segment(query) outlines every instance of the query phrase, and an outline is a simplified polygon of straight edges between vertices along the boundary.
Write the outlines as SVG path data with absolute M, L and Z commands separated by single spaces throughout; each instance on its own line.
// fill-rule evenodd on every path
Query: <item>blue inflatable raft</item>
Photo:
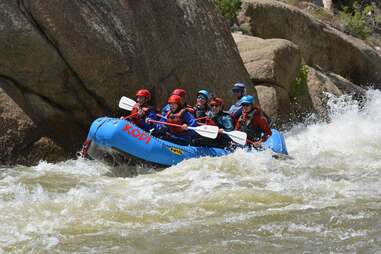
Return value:
M 123 155 L 131 159 L 142 161 L 157 165 L 166 166 L 174 165 L 186 159 L 208 156 L 213 157 L 227 155 L 233 151 L 220 148 L 185 146 L 174 144 L 164 140 L 152 136 L 129 121 L 115 118 L 103 117 L 95 120 L 91 126 L 86 140 L 90 143 L 88 154 L 95 159 L 104 159 L 108 157 L 115 158 L 115 154 Z M 265 142 L 264 146 L 271 149 L 278 154 L 288 154 L 283 135 L 275 129 L 272 129 L 272 136 Z

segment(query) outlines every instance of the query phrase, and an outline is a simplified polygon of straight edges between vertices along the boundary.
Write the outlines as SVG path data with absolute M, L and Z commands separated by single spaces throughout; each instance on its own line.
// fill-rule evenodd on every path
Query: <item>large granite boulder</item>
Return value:
M 102 115 L 116 114 L 118 101 L 123 94 L 132 97 L 138 88 L 145 87 L 153 92 L 157 106 L 164 103 L 170 91 L 175 87 L 180 86 L 187 89 L 193 100 L 197 89 L 205 88 L 227 98 L 230 93 L 231 84 L 238 81 L 249 83 L 250 79 L 227 27 L 211 1 L 197 0 L 188 1 L 176 0 L 165 1 L 147 0 L 98 1 L 26 0 L 16 1 L 0 0 L 0 74 L 2 87 L 31 119 L 38 129 L 69 152 L 75 152 L 84 138 L 90 122 L 96 117 Z
M 272 83 L 289 91 L 291 82 L 294 80 L 298 72 L 300 66 L 301 60 L 300 52 L 297 46 L 292 42 L 282 39 L 270 39 L 266 40 L 256 37 L 243 35 L 238 33 L 233 33 L 233 37 L 236 43 L 245 66 L 251 78 L 254 82 L 263 82 Z
M 267 39 L 272 38 L 282 38 L 294 42 L 300 49 L 305 63 L 311 66 L 318 66 L 326 72 L 334 72 L 355 83 L 363 86 L 372 85 L 379 88 L 381 87 L 381 58 L 378 52 L 360 40 L 339 31 L 327 25 L 315 20 L 310 16 L 291 6 L 277 1 L 265 0 L 242 0 L 242 8 L 238 18 L 241 26 L 246 28 L 249 32 L 256 36 Z
M 298 75 L 300 69 L 301 61 L 300 51 L 294 43 L 283 39 L 269 39 L 265 40 L 261 38 L 234 33 L 233 37 L 236 43 L 245 66 L 257 90 L 259 101 L 263 108 L 272 118 L 276 122 L 285 122 L 291 119 L 289 116 L 291 109 L 292 85 Z
M 366 90 L 358 86 L 347 80 L 339 75 L 332 73 L 323 73 L 322 71 L 315 69 L 311 67 L 308 67 L 308 73 L 307 80 L 308 90 L 314 110 L 319 116 L 319 117 L 324 119 L 328 117 L 328 111 L 329 109 L 327 103 L 328 100 L 331 95 L 340 96 L 346 94 L 351 95 L 355 99 L 362 101 L 365 97 Z
M 349 94 L 360 101 L 364 99 L 365 89 L 358 86 L 339 75 L 331 72 L 327 72 L 301 64 L 301 57 L 297 46 L 291 42 L 283 39 L 263 39 L 256 37 L 236 33 L 232 35 L 236 42 L 242 58 L 251 78 L 254 82 L 255 86 L 261 106 L 272 119 L 275 124 L 283 124 L 295 120 L 301 120 L 307 115 L 311 113 L 316 113 L 321 119 L 326 119 L 328 115 L 327 101 L 330 95 L 339 96 L 345 94 Z
M 260 102 L 261 107 L 272 120 L 276 123 L 279 118 L 279 109 L 281 108 L 278 101 L 278 93 L 276 89 L 270 84 L 263 84 L 256 86 L 257 95 Z

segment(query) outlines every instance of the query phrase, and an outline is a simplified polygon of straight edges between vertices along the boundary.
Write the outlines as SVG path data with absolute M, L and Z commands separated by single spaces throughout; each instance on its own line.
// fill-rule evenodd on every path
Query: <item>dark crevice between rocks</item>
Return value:
M 255 86 L 262 85 L 267 86 L 271 85 L 271 87 L 276 87 L 284 89 L 285 88 L 272 80 L 260 79 L 256 79 L 252 78 L 251 80 L 254 85 Z
M 21 12 L 34 28 L 38 31 L 42 38 L 44 38 L 56 51 L 59 56 L 67 67 L 70 72 L 74 78 L 78 81 L 77 83 L 81 86 L 84 91 L 89 94 L 90 97 L 94 99 L 94 100 L 102 111 L 106 111 L 105 114 L 111 114 L 112 110 L 107 104 L 104 99 L 99 96 L 94 92 L 87 88 L 77 72 L 74 70 L 65 58 L 62 53 L 53 37 L 48 33 L 44 27 L 40 25 L 26 6 L 24 0 L 18 0 L 18 6 Z M 91 109 L 87 106 L 85 102 L 83 102 L 78 93 L 74 92 L 71 94 L 76 97 L 76 98 L 86 111 L 90 118 L 94 118 L 98 117 L 93 114 Z M 69 82 L 65 82 L 64 84 L 69 91 L 74 91 L 78 89 Z
M 16 87 L 23 95 L 26 93 L 32 94 L 37 96 L 45 102 L 51 106 L 64 113 L 68 116 L 71 116 L 73 113 L 50 99 L 49 98 L 30 89 L 29 88 L 22 85 L 12 78 L 7 76 L 3 75 L 0 74 L 0 80 L 4 82 L 5 81 L 8 85 Z M 82 126 L 82 123 L 78 120 L 74 118 L 73 117 L 73 122 L 80 127 Z M 10 88 L 4 87 L 4 90 L 8 93 L 6 94 L 11 93 Z M 25 112 L 30 114 L 27 115 L 34 115 L 33 112 Z
M 43 95 L 37 93 L 22 85 L 12 78 L 0 74 L 0 85 L 4 90 L 22 109 L 30 118 L 35 126 L 33 129 L 31 126 L 31 131 L 26 135 L 27 139 L 20 147 L 20 151 L 24 150 L 31 146 L 41 138 L 45 136 L 49 138 L 66 151 L 66 158 L 74 156 L 76 151 L 81 147 L 82 139 L 86 134 L 87 127 L 85 130 L 82 122 L 72 116 L 72 112 L 61 106 Z M 25 97 L 26 94 L 31 94 L 39 98 L 44 102 L 53 108 L 63 116 L 56 118 L 57 121 L 51 121 L 47 124 L 46 120 L 37 113 L 33 111 L 33 108 L 29 105 L 27 100 Z M 73 136 L 67 137 L 61 133 L 68 133 Z M 78 141 L 78 137 L 82 137 Z
M 25 101 L 21 90 L 17 88 L 18 87 L 14 84 L 17 83 L 13 78 L 5 76 L 0 74 L 0 88 L 2 88 L 7 95 L 18 105 L 23 109 L 28 116 L 32 112 L 27 112 L 25 111 L 29 108 L 25 105 Z
M 3 155 L 0 160 L 0 164 L 5 165 L 14 165 L 19 163 L 18 155 L 27 153 L 32 146 L 39 140 L 40 140 L 43 135 L 47 136 L 41 129 L 37 127 L 36 123 L 31 123 L 29 127 L 23 129 L 20 136 L 16 135 L 14 139 L 12 139 L 12 144 L 2 143 L 0 141 L 0 151 Z M 1 75 L 0 76 L 0 86 L 4 91 L 9 96 L 18 104 L 19 100 L 20 102 L 25 103 L 22 97 L 24 92 L 16 85 L 17 83 L 14 79 Z M 7 122 L 7 126 L 13 126 L 15 132 L 16 131 L 18 124 L 16 120 L 10 119 L 11 123 Z M 3 145 L 6 147 L 1 147 Z M 7 139 L 4 140 L 7 142 Z

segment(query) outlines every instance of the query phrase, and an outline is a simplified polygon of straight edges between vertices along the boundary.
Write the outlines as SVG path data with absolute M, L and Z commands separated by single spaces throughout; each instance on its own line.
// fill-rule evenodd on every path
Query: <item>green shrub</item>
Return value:
M 298 75 L 291 85 L 290 94 L 291 99 L 295 99 L 301 97 L 302 97 L 308 94 L 308 90 L 307 81 L 309 69 L 308 68 L 306 65 L 301 65 Z
M 235 20 L 237 13 L 241 6 L 241 0 L 214 0 L 215 5 L 217 6 L 221 13 L 230 24 L 232 24 L 236 21 Z
M 370 35 L 371 31 L 366 21 L 366 14 L 370 11 L 372 7 L 370 6 L 365 7 L 364 10 L 361 11 L 358 5 L 355 3 L 352 9 L 348 7 L 344 7 L 343 9 L 344 10 L 339 12 L 339 18 L 343 23 L 348 30 L 354 35 L 364 39 Z

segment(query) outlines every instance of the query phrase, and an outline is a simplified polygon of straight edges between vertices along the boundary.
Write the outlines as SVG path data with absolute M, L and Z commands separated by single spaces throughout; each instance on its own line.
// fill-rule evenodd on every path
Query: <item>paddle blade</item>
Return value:
M 122 97 L 121 98 L 119 102 L 119 107 L 126 110 L 131 111 L 136 103 L 135 101 L 131 99 L 124 96 Z
M 193 130 L 202 136 L 209 138 L 214 139 L 217 137 L 219 128 L 216 126 L 206 125 L 202 125 L 204 126 L 192 127 L 188 127 L 188 129 L 192 129 Z
M 233 141 L 241 145 L 245 145 L 246 143 L 247 138 L 247 134 L 245 132 L 237 131 L 232 131 L 228 132 L 224 131 L 224 134 L 228 135 Z

